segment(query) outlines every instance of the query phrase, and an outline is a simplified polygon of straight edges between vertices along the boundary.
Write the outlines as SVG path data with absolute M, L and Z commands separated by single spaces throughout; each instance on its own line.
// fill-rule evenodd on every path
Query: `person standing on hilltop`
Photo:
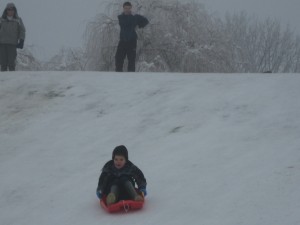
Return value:
M 137 35 L 136 30 L 135 32 L 136 27 L 143 28 L 149 23 L 148 19 L 143 16 L 136 14 L 132 14 L 132 4 L 129 2 L 125 2 L 123 5 L 123 13 L 118 16 L 119 24 L 121 29 L 120 32 L 120 40 L 118 45 L 116 54 L 115 58 L 116 66 L 116 72 L 123 72 L 124 61 L 127 55 L 128 63 L 128 72 L 135 72 L 136 49 L 137 45 Z
M 1 71 L 15 71 L 16 63 L 17 52 L 17 48 L 22 49 L 24 45 L 25 35 L 25 27 L 21 19 L 18 15 L 17 9 L 14 3 L 8 3 L 6 7 L 0 20 L 0 59 Z

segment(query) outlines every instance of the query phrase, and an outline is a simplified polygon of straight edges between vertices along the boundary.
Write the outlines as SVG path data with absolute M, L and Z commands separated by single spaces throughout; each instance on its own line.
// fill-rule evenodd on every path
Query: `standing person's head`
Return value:
M 5 18 L 15 18 L 17 14 L 17 12 L 16 7 L 14 3 L 8 3 L 5 9 L 2 17 Z
M 112 159 L 114 162 L 114 166 L 118 169 L 120 169 L 124 167 L 124 166 L 128 160 L 128 152 L 127 148 L 123 145 L 119 146 L 117 146 L 113 151 L 112 155 Z
M 132 12 L 132 4 L 129 2 L 125 2 L 123 5 L 123 11 L 125 15 L 130 15 Z

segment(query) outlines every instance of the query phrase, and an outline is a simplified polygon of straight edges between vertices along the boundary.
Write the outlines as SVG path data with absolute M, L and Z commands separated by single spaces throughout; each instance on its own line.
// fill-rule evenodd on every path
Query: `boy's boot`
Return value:
M 111 188 L 111 190 L 109 194 L 107 195 L 106 199 L 106 203 L 108 206 L 117 202 L 117 201 L 119 190 L 118 186 L 114 185 Z
M 137 193 L 134 187 L 130 181 L 126 181 L 124 185 L 125 188 L 131 199 L 133 199 L 135 201 L 142 201 L 144 200 L 142 196 Z

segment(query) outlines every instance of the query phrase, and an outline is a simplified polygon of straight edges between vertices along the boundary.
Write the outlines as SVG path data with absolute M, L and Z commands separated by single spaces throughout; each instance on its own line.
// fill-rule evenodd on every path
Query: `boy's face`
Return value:
M 118 169 L 119 169 L 123 168 L 126 163 L 126 160 L 124 156 L 119 155 L 115 155 L 114 160 L 114 166 Z
M 132 6 L 124 6 L 123 9 L 124 14 L 127 15 L 131 14 L 132 8 Z

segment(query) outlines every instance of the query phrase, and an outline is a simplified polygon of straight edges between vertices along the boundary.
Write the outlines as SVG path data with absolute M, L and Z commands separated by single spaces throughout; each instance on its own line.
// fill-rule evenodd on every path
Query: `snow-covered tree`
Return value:
M 260 21 L 253 17 L 249 17 L 245 12 L 232 15 L 227 14 L 224 24 L 224 32 L 226 36 L 231 58 L 230 61 L 232 61 L 236 72 L 263 72 L 267 71 L 278 72 L 295 72 L 295 64 L 299 55 L 299 40 L 289 27 L 283 30 L 279 21 L 269 18 L 264 21 Z
M 207 12 L 201 3 L 192 1 L 160 0 L 133 0 L 134 9 L 136 13 L 144 15 L 150 20 L 150 24 L 144 29 L 138 30 L 137 71 L 159 71 L 182 72 L 263 72 L 267 71 L 278 72 L 294 72 L 299 71 L 299 44 L 299 40 L 289 27 L 282 29 L 282 25 L 277 21 L 272 19 L 260 21 L 244 13 L 228 15 L 223 19 Z M 117 16 L 122 10 L 122 3 L 118 0 L 108 1 L 105 12 L 96 16 L 94 20 L 88 23 L 86 31 L 86 46 L 87 68 L 91 70 L 113 71 L 115 67 L 115 54 L 119 38 L 119 28 Z
M 144 29 L 138 31 L 139 40 L 137 53 L 138 65 L 138 70 L 146 67 L 152 71 L 182 71 L 182 56 L 194 46 L 198 47 L 202 49 L 207 45 L 213 46 L 214 39 L 217 39 L 218 35 L 211 24 L 213 20 L 204 9 L 203 5 L 198 3 L 183 3 L 178 1 L 166 0 L 159 1 L 136 0 L 132 1 L 136 12 L 146 16 L 150 21 L 150 25 Z M 91 22 L 87 25 L 87 42 L 86 46 L 90 69 L 101 70 L 114 70 L 114 58 L 119 36 L 119 28 L 117 19 L 117 15 L 121 12 L 122 6 L 119 1 L 114 0 L 109 3 L 104 13 L 100 14 Z M 161 59 L 159 64 L 156 59 Z M 152 67 L 156 64 L 158 67 Z M 201 50 L 200 53 L 205 53 Z

